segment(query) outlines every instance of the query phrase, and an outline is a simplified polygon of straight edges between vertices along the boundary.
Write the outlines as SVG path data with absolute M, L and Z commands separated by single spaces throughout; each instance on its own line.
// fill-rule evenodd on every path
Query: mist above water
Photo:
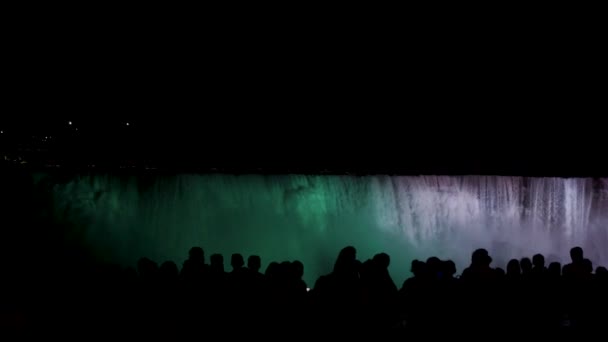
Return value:
M 398 286 L 409 274 L 409 265 L 413 258 L 425 259 L 431 256 L 454 259 L 460 272 L 468 265 L 473 248 L 487 248 L 494 259 L 494 266 L 504 267 L 510 258 L 528 256 L 540 252 L 550 261 L 568 262 L 568 249 L 579 244 L 595 264 L 608 265 L 608 179 L 579 179 L 482 176 L 411 176 L 405 177 L 371 176 L 366 177 L 330 176 L 189 175 L 136 177 L 97 175 L 80 176 L 59 182 L 46 174 L 36 179 L 51 184 L 54 218 L 70 227 L 72 240 L 84 245 L 101 259 L 133 266 L 139 257 L 147 256 L 158 262 L 173 260 L 181 264 L 191 246 L 203 246 L 207 256 L 221 252 L 227 261 L 232 253 L 261 255 L 264 269 L 272 260 L 300 260 L 305 264 L 305 279 L 311 286 L 319 275 L 330 272 L 339 250 L 348 244 L 357 247 L 359 259 L 364 260 L 380 252 L 388 252 L 392 257 L 391 272 Z

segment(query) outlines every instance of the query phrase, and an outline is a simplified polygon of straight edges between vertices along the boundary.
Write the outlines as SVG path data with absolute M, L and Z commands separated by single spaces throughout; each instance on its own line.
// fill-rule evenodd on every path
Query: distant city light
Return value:
M 68 125 L 72 125 L 72 121 L 68 121 Z
M 4 133 L 3 130 L 0 130 L 0 134 L 3 134 Z
M 129 122 L 126 122 L 126 126 L 129 126 L 130 125 Z

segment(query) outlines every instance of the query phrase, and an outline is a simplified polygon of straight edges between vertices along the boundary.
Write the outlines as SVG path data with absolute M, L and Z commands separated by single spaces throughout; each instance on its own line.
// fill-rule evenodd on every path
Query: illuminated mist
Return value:
M 495 259 L 493 265 L 504 267 L 509 258 L 543 252 L 549 261 L 568 261 L 568 248 L 580 244 L 595 264 L 608 265 L 608 179 L 580 179 L 473 176 L 368 177 L 326 176 L 189 175 L 132 177 L 95 175 L 74 177 L 60 182 L 47 175 L 38 175 L 37 180 L 51 183 L 53 215 L 57 221 L 69 224 L 71 239 L 84 246 L 102 260 L 134 266 L 139 257 L 146 256 L 158 262 L 173 260 L 181 265 L 191 246 L 202 245 L 208 258 L 212 253 L 222 253 L 227 261 L 232 253 L 261 255 L 264 269 L 270 261 L 300 260 L 305 264 L 305 279 L 311 287 L 318 276 L 330 271 L 339 249 L 347 245 L 356 246 L 361 261 L 383 251 L 392 255 L 391 272 L 398 287 L 409 274 L 409 264 L 413 258 L 425 259 L 433 255 L 455 260 L 459 273 L 468 265 L 472 249 L 486 247 Z

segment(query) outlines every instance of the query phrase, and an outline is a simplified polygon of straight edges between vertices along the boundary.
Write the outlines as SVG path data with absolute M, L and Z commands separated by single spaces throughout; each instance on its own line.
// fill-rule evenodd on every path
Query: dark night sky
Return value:
M 605 72 L 599 51 L 588 34 L 586 40 L 567 30 L 483 30 L 474 26 L 457 29 L 418 27 L 403 34 L 389 28 L 370 30 L 364 28 L 292 26 L 244 23 L 237 25 L 207 23 L 197 28 L 188 24 L 172 25 L 159 21 L 146 26 L 137 18 L 122 16 L 92 25 L 85 20 L 43 27 L 39 26 L 13 25 L 7 65 L 11 67 L 5 80 L 5 113 L 0 120 L 1 126 L 28 137 L 33 132 L 64 131 L 67 119 L 80 126 L 78 144 L 55 145 L 54 149 L 71 161 L 87 156 L 109 160 L 126 156 L 181 168 L 225 166 L 244 168 L 259 167 L 285 169 L 290 167 L 369 172 L 476 173 L 584 175 L 608 174 L 600 161 L 604 148 L 602 126 L 592 115 L 606 112 L 599 80 Z M 132 123 L 128 130 L 122 125 L 127 121 Z
M 601 136 L 592 134 L 572 139 L 574 133 L 592 133 L 594 128 L 572 126 L 568 131 L 565 126 L 531 124 L 516 120 L 478 126 L 460 121 L 451 122 L 439 117 L 437 123 L 430 119 L 402 118 L 402 122 L 389 119 L 365 118 L 345 120 L 325 121 L 321 118 L 289 121 L 274 123 L 280 119 L 226 117 L 205 119 L 195 122 L 191 119 L 167 116 L 153 120 L 133 118 L 121 120 L 114 118 L 80 118 L 74 115 L 73 126 L 66 125 L 67 120 L 50 119 L 10 125 L 8 132 L 24 135 L 34 131 L 40 135 L 52 134 L 58 136 L 58 142 L 51 145 L 50 150 L 62 160 L 77 163 L 90 160 L 98 164 L 120 162 L 125 160 L 144 161 L 172 170 L 189 171 L 215 167 L 246 171 L 258 168 L 275 172 L 292 170 L 308 172 L 401 173 L 428 173 L 457 174 L 464 173 L 558 175 L 607 175 L 602 156 Z M 72 127 L 78 127 L 78 132 L 74 132 Z

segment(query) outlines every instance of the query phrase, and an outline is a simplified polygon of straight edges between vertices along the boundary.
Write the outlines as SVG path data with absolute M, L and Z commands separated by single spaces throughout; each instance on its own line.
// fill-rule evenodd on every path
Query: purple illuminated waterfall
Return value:
M 403 235 L 405 239 L 417 246 L 433 246 L 429 250 L 446 257 L 456 257 L 462 268 L 468 261 L 468 255 L 462 254 L 462 249 L 469 251 L 480 246 L 488 248 L 495 257 L 495 264 L 502 266 L 511 258 L 542 252 L 551 259 L 567 262 L 568 250 L 575 245 L 584 246 L 588 257 L 604 264 L 608 261 L 608 180 L 544 178 L 496 177 L 466 176 L 462 177 L 425 176 L 417 177 L 374 178 L 376 196 L 381 197 L 381 226 L 391 226 L 394 233 Z

